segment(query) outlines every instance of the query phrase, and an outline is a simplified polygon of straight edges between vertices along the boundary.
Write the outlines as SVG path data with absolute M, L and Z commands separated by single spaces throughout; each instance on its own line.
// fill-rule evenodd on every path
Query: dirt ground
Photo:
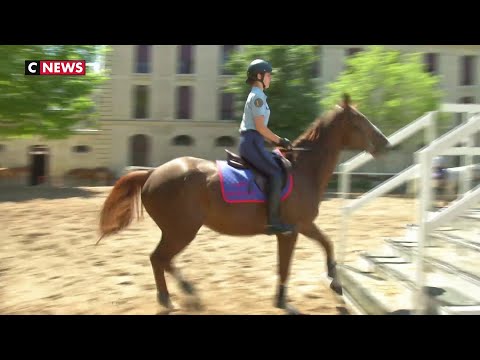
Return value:
M 0 314 L 163 314 L 156 302 L 156 290 L 149 255 L 159 241 L 161 232 L 148 216 L 117 235 L 104 239 L 96 247 L 98 214 L 111 187 L 58 188 L 17 186 L 0 188 Z M 185 278 L 192 282 L 198 291 L 198 297 L 188 296 L 181 292 L 173 278 L 167 274 L 167 281 L 176 310 L 170 314 L 284 314 L 272 306 L 277 282 L 276 238 L 272 236 L 232 237 L 221 235 L 203 227 L 194 242 L 175 259 Z M 311 240 L 300 235 L 295 251 L 288 290 L 289 301 L 306 314 L 345 314 L 343 304 L 333 295 L 326 282 L 322 281 L 325 276 L 325 259 L 323 249 Z M 374 201 L 356 214 L 350 224 L 349 257 L 358 252 L 381 244 L 381 236 L 403 236 L 406 224 L 413 221 L 416 210 L 414 200 L 385 197 Z M 332 198 L 322 202 L 316 223 L 335 242 L 338 237 L 340 200 Z

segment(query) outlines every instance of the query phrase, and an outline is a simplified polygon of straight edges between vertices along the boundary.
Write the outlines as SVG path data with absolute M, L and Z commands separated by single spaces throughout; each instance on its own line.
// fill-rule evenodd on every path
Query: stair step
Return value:
M 469 210 L 438 228 L 429 236 L 425 250 L 425 285 L 423 289 L 427 296 L 427 313 L 446 315 L 480 315 L 480 259 L 480 208 Z M 418 229 L 417 224 L 408 224 L 404 237 L 384 238 L 386 245 L 379 248 L 373 253 L 361 253 L 357 260 L 338 266 L 338 273 L 344 286 L 344 296 L 365 314 L 373 315 L 380 314 L 413 314 L 416 301 L 417 285 L 417 265 L 416 260 L 418 245 L 416 234 Z M 429 217 L 439 212 L 430 212 Z
M 461 238 L 479 246 L 480 246 L 480 229 L 466 226 L 462 226 L 460 225 L 453 228 L 452 228 L 447 231 L 438 231 L 433 234 L 451 235 L 457 237 L 457 238 Z M 480 226 L 480 221 L 479 224 Z
M 453 224 L 449 224 L 449 226 L 443 226 L 435 230 L 431 235 L 433 237 L 438 237 L 438 235 L 452 235 L 458 238 L 462 238 L 474 244 L 480 245 L 480 221 L 474 220 L 457 219 Z M 404 239 L 407 240 L 416 241 L 416 235 L 418 231 L 418 225 L 414 224 L 409 224 L 406 226 L 406 230 Z
M 425 262 L 429 265 L 444 272 L 456 274 L 458 276 L 479 286 L 480 286 L 480 267 L 478 263 L 480 257 L 477 252 L 466 250 L 463 246 L 463 251 L 458 251 L 457 245 L 442 241 L 436 241 L 433 245 L 426 247 Z M 409 261 L 413 261 L 417 253 L 417 243 L 406 243 L 386 237 L 385 241 L 395 248 L 402 257 Z
M 447 232 L 443 233 L 446 234 L 454 236 L 458 238 L 461 238 L 469 242 L 478 246 L 480 246 L 480 232 L 472 230 L 464 230 L 457 229 Z
M 480 315 L 480 306 L 454 306 L 450 307 L 445 307 L 441 309 L 441 315 Z
M 480 209 L 471 209 L 464 214 L 460 215 L 461 218 L 471 219 L 472 220 L 480 220 Z
M 464 280 L 455 275 L 439 272 L 426 273 L 426 289 L 431 299 L 438 303 L 439 306 L 475 306 L 480 305 L 480 287 L 479 287 Z M 363 257 L 374 264 L 376 270 L 391 278 L 401 282 L 413 292 L 416 288 L 416 264 L 409 262 L 401 257 L 394 261 L 381 256 L 377 256 L 364 253 Z
M 407 314 L 411 313 L 413 298 L 413 294 L 410 289 L 406 287 L 401 283 L 393 279 L 381 277 L 375 273 L 364 271 L 357 267 L 346 264 L 339 266 L 337 270 L 342 282 L 344 290 L 344 295 L 367 315 Z
M 449 225 L 455 227 L 462 226 L 466 226 L 475 228 L 479 229 L 480 225 L 480 215 L 475 213 L 467 213 L 459 215 L 456 219 L 455 219 L 449 222 Z
M 453 234 L 445 233 L 436 233 L 431 236 L 436 239 L 446 241 L 457 246 L 466 248 L 475 252 L 480 252 L 480 241 L 475 242 L 468 239 L 464 237 L 457 236 Z

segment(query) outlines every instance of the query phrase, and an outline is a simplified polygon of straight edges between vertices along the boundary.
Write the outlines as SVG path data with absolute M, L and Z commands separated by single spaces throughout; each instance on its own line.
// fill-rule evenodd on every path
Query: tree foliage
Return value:
M 346 92 L 350 94 L 353 102 L 357 104 L 358 109 L 380 127 L 390 130 L 397 130 L 426 113 L 437 109 L 443 97 L 443 93 L 439 85 L 440 78 L 427 72 L 420 53 L 403 54 L 398 51 L 387 50 L 379 46 L 372 46 L 348 58 L 346 62 L 346 68 L 335 81 L 326 85 L 325 90 L 325 96 L 320 103 L 323 110 L 337 103 L 342 93 Z
M 47 138 L 64 138 L 70 134 L 73 126 L 82 121 L 91 119 L 97 115 L 94 108 L 95 102 L 95 92 L 107 77 L 105 70 L 96 72 L 89 66 L 85 76 L 25 76 L 24 71 L 25 60 L 55 60 L 84 60 L 88 63 L 101 59 L 109 49 L 105 46 L 91 45 L 26 45 L 12 46 L 0 46 L 0 135 L 6 137 L 13 137 L 37 135 Z
M 226 65 L 226 69 L 233 74 L 225 90 L 236 95 L 236 112 L 240 123 L 247 96 L 250 90 L 249 85 L 245 83 L 246 77 L 246 70 L 250 62 L 255 59 L 260 58 L 270 62 L 273 68 L 273 74 L 270 87 L 265 90 L 268 104 L 271 110 L 269 128 L 280 136 L 294 138 L 312 122 L 318 114 L 318 107 L 319 96 L 316 83 L 312 76 L 314 67 L 318 62 L 319 58 L 316 46 L 282 45 L 247 45 L 240 51 L 233 53 Z

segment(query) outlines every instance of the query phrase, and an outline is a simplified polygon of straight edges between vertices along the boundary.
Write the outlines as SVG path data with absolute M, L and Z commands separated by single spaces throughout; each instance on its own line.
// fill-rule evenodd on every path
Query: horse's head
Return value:
M 366 151 L 376 157 L 387 151 L 390 147 L 390 143 L 384 134 L 374 125 L 369 121 L 367 117 L 350 104 L 350 98 L 348 94 L 345 94 L 341 103 L 338 107 L 337 118 L 336 120 L 340 122 L 343 130 L 343 148 L 346 150 L 355 150 Z

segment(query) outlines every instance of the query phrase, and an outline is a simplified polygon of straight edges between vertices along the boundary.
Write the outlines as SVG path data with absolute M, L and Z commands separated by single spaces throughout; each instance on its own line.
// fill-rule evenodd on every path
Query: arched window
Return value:
M 194 140 L 191 136 L 187 135 L 179 135 L 172 139 L 172 144 L 178 146 L 190 146 L 194 144 Z
M 235 145 L 235 140 L 233 137 L 229 136 L 221 136 L 215 139 L 215 146 L 222 147 L 230 147 Z
M 86 145 L 77 145 L 72 147 L 72 151 L 76 153 L 87 153 L 91 151 L 91 147 Z

